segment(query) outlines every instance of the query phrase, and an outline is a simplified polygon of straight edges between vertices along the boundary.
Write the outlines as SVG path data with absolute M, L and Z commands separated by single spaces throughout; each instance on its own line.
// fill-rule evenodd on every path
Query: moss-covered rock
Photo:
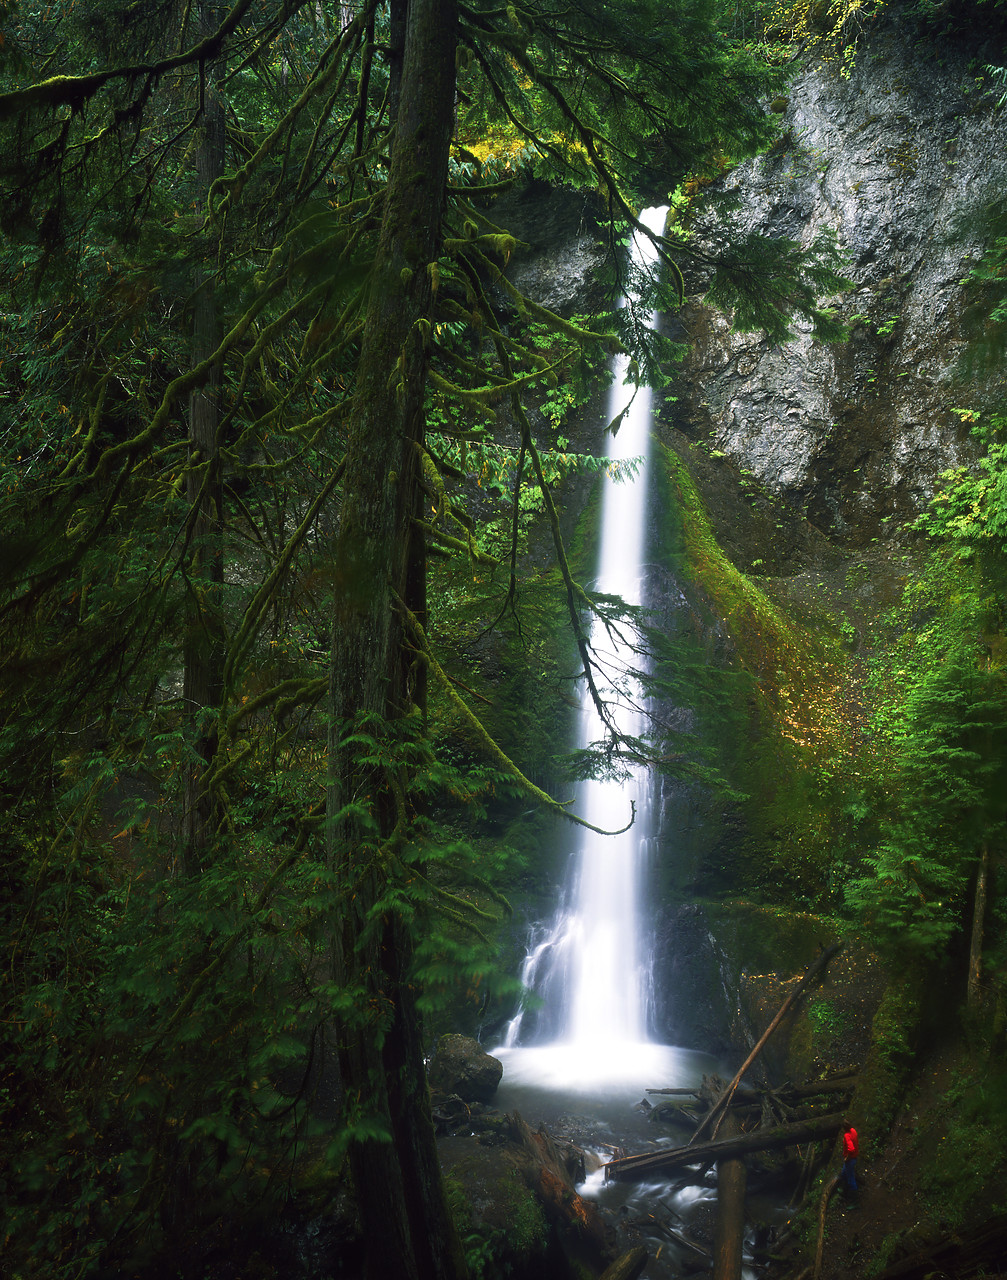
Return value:
M 760 1036 L 810 964 L 839 937 L 834 919 L 735 899 L 727 902 L 700 902 L 671 910 L 659 935 L 659 1006 L 675 1040 L 700 1046 L 732 1058 L 743 1056 Z M 867 945 L 850 938 L 809 993 L 789 1013 L 768 1044 L 754 1073 L 766 1072 L 771 1083 L 806 1080 L 862 1066 L 871 1048 L 872 1024 L 886 989 L 887 975 L 881 960 Z
M 582 1155 L 577 1149 L 556 1142 L 542 1130 L 533 1134 L 518 1115 L 478 1117 L 470 1134 L 446 1138 L 440 1144 L 441 1162 L 446 1174 L 449 1198 L 464 1244 L 473 1280 L 498 1280 L 519 1274 L 524 1280 L 584 1280 L 599 1273 L 612 1258 L 612 1243 L 595 1205 L 578 1196 L 573 1182 L 582 1174 Z
M 446 1034 L 441 1037 L 428 1069 L 428 1076 L 431 1088 L 445 1094 L 457 1095 L 464 1102 L 488 1103 L 493 1098 L 503 1074 L 502 1062 L 487 1053 L 475 1039 L 460 1034 Z

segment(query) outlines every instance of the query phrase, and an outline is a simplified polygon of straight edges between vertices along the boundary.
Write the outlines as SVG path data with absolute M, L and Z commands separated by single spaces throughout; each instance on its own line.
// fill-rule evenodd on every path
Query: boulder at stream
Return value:
M 445 1034 L 440 1040 L 427 1072 L 431 1090 L 448 1095 L 455 1095 L 467 1103 L 475 1102 L 486 1103 L 493 1098 L 503 1074 L 502 1062 L 486 1053 L 476 1039 L 457 1034 Z

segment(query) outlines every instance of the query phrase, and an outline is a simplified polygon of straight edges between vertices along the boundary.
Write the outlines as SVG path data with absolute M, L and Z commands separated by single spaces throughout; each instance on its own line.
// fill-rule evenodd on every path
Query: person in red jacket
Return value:
M 844 1121 L 843 1140 L 843 1160 L 842 1179 L 847 1190 L 852 1194 L 856 1194 L 858 1190 L 856 1179 L 856 1166 L 859 1150 L 858 1133 L 851 1123 Z

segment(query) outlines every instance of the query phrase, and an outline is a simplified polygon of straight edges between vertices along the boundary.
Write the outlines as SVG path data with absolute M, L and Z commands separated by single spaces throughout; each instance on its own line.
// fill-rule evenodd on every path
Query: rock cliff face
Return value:
M 805 331 L 783 347 L 771 347 L 757 334 L 730 334 L 728 320 L 695 300 L 683 317 L 691 343 L 675 425 L 721 450 L 832 537 L 855 545 L 867 542 L 926 504 L 940 472 L 968 457 L 967 435 L 951 407 L 974 404 L 992 393 L 990 382 L 965 388 L 954 381 L 963 346 L 963 280 L 981 253 L 976 233 L 959 225 L 1003 172 L 1007 119 L 977 80 L 988 57 L 955 48 L 928 52 L 883 35 L 862 52 L 848 81 L 829 68 L 806 71 L 793 82 L 780 138 L 768 154 L 736 168 L 722 184 L 739 202 L 735 225 L 809 244 L 823 228 L 835 234 L 854 287 L 837 303 L 852 332 L 847 344 L 822 344 Z
M 686 466 L 708 512 L 718 546 L 736 567 L 759 578 L 771 597 L 813 619 L 882 606 L 898 597 L 903 572 L 890 544 L 901 526 L 926 504 L 942 471 L 969 458 L 972 442 L 954 407 L 980 407 L 1000 391 L 990 376 L 960 379 L 967 277 L 981 253 L 980 231 L 967 223 L 1006 168 L 1007 116 L 977 81 L 993 52 L 952 47 L 929 52 L 882 33 L 863 49 L 849 80 L 829 68 L 805 70 L 793 82 L 779 141 L 767 154 L 732 171 L 721 184 L 735 200 L 734 226 L 811 244 L 824 229 L 835 235 L 852 288 L 835 302 L 850 328 L 849 341 L 826 345 L 802 331 L 784 346 L 771 346 L 761 334 L 730 334 L 730 319 L 703 304 L 701 279 L 690 280 L 691 300 L 680 317 L 689 349 L 675 388 L 678 400 L 661 414 L 664 439 Z M 655 943 L 656 1017 L 661 1035 L 722 1050 L 739 1031 L 733 1003 L 754 950 L 730 919 L 715 926 L 703 907 L 680 906 L 693 893 L 726 884 L 740 856 L 770 866 L 788 832 L 722 800 L 712 791 L 668 778 L 657 795 L 661 889 Z M 567 315 L 598 300 L 590 209 L 582 197 L 552 196 L 546 208 L 524 193 L 514 201 L 519 233 L 532 247 L 511 265 L 528 291 Z M 667 638 L 695 637 L 695 665 L 728 670 L 735 659 L 731 631 L 693 576 L 679 577 L 671 558 L 648 569 L 648 593 L 657 626 Z M 577 447 L 594 448 L 605 416 L 597 406 L 569 431 Z M 652 503 L 652 544 L 669 539 L 668 499 Z M 778 965 L 789 978 L 812 958 L 796 944 Z M 802 1031 L 814 1051 L 836 1056 L 822 1038 L 831 1023 Z M 688 729 L 690 711 L 662 703 L 659 716 Z M 759 927 L 777 940 L 778 924 L 766 916 Z M 684 448 L 680 432 L 706 448 Z M 712 218 L 700 234 L 716 235 Z

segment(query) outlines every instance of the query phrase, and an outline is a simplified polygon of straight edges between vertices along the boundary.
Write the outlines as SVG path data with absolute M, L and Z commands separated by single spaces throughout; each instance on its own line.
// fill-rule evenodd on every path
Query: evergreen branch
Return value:
M 506 392 L 515 392 L 534 383 L 561 368 L 565 361 L 561 360 L 512 379 L 488 384 L 478 388 L 466 388 L 450 381 L 431 368 L 427 373 L 432 384 L 440 391 L 469 405 L 480 408 L 490 413 L 487 402 L 497 400 Z
M 573 823 L 601 835 L 617 835 L 629 830 L 635 820 L 635 801 L 631 801 L 631 814 L 629 822 L 619 830 L 606 830 L 594 825 L 569 810 L 567 806 L 570 802 L 560 802 L 530 781 L 503 750 L 475 714 L 455 691 L 451 680 L 433 654 L 424 629 L 416 616 L 394 591 L 393 596 L 399 609 L 413 634 L 417 649 L 423 660 L 433 671 L 450 703 L 461 715 L 491 759 L 543 807 Z
M 541 84 L 556 104 L 563 116 L 573 128 L 589 156 L 591 166 L 607 190 L 611 200 L 638 234 L 642 234 L 652 241 L 662 262 L 671 269 L 677 286 L 680 307 L 685 303 L 685 284 L 682 272 L 664 245 L 663 238 L 655 235 L 636 216 L 625 199 L 611 170 L 599 153 L 596 133 L 584 123 L 580 116 L 573 108 L 552 78 L 538 72 L 530 59 L 519 54 L 517 60 L 529 77 Z
M 164 392 L 160 403 L 147 426 L 130 438 L 106 449 L 98 461 L 93 474 L 95 479 L 100 481 L 120 458 L 127 458 L 127 464 L 156 438 L 166 426 L 175 403 L 184 395 L 205 385 L 224 356 L 240 342 L 255 318 L 284 286 L 285 280 L 279 278 L 267 285 L 249 309 L 238 319 L 213 353 L 170 382 Z
M 570 569 L 558 516 L 549 486 L 544 476 L 540 455 L 531 436 L 530 426 L 522 406 L 515 406 L 520 412 L 522 428 L 540 491 L 546 506 L 558 562 L 565 585 L 568 613 L 576 643 L 584 665 L 583 674 L 593 703 L 602 722 L 615 736 L 619 736 L 617 728 L 595 682 L 589 642 L 582 625 L 577 603 L 585 605 L 596 614 L 597 608 L 580 585 L 576 583 Z
M 344 55 L 358 38 L 367 21 L 375 0 L 371 0 L 367 9 L 356 15 L 352 22 L 338 36 L 334 37 L 321 56 L 315 73 L 298 98 L 280 121 L 266 136 L 254 154 L 232 175 L 216 179 L 211 186 L 207 196 L 207 207 L 214 221 L 222 220 L 240 197 L 249 179 L 272 153 L 280 141 L 290 135 L 292 126 L 311 101 L 328 88 L 340 70 Z M 224 192 L 218 204 L 214 203 L 218 195 Z M 328 59 L 331 65 L 321 69 Z
M 214 61 L 220 54 L 226 41 L 252 6 L 253 0 L 238 0 L 215 31 L 183 53 L 152 63 L 113 68 L 100 72 L 74 76 L 56 76 L 44 81 L 0 95 L 0 121 L 19 115 L 37 106 L 57 107 L 67 105 L 76 110 L 108 84 L 118 80 L 133 81 L 145 76 L 147 83 L 144 97 L 152 93 L 154 82 L 169 72 L 186 66 Z
M 443 515 L 447 502 L 447 496 L 443 479 L 429 451 L 418 441 L 413 441 L 420 457 L 421 471 L 423 478 L 431 488 L 437 500 L 434 515 L 431 521 L 431 525 L 435 525 Z
M 341 96 L 353 63 L 353 56 L 357 49 L 353 49 L 342 61 L 342 72 L 321 111 L 306 152 L 294 194 L 294 200 L 302 198 L 314 183 L 308 185 L 308 177 L 322 131 Z M 339 153 L 361 107 L 359 100 L 344 124 L 338 139 L 331 150 L 333 155 Z M 376 4 L 373 0 L 362 23 L 364 30 L 357 33 L 357 48 L 366 37 L 368 24 L 371 20 Z
M 580 344 L 603 345 L 611 355 L 625 351 L 615 331 L 597 332 L 575 324 L 549 309 L 540 305 L 518 290 L 495 265 L 484 259 L 494 276 L 494 280 L 512 299 L 520 312 L 531 315 L 545 323 L 552 329 L 562 333 Z
M 41 572 L 21 596 L 14 596 L 0 607 L 0 619 L 16 607 L 26 608 L 28 604 L 56 583 L 64 580 L 72 574 L 113 516 L 119 498 L 132 472 L 132 465 L 128 460 L 119 472 L 105 497 L 103 508 L 87 533 L 83 532 L 83 517 L 80 523 L 67 529 L 65 535 L 65 542 L 76 545 L 71 553 Z
M 251 755 L 256 745 L 252 742 L 245 742 L 235 754 L 217 764 L 217 760 L 223 751 L 223 746 L 219 749 L 214 759 L 214 766 L 213 771 L 202 785 L 203 792 L 208 795 L 219 789 L 225 779 L 246 759 Z M 227 818 L 227 809 L 224 805 L 220 827 L 224 828 Z
M 422 530 L 439 544 L 452 549 L 466 554 L 477 563 L 487 564 L 493 566 L 499 565 L 500 561 L 482 550 L 470 537 L 467 542 L 448 534 L 442 530 L 431 524 L 414 517 L 412 521 L 413 526 Z
M 519 118 L 512 109 L 506 94 L 489 65 L 481 50 L 475 42 L 467 38 L 463 29 L 460 33 L 460 39 L 471 51 L 479 64 L 494 100 L 513 127 L 529 142 L 544 155 L 550 155 L 560 167 L 569 168 L 569 161 L 561 149 L 539 135 Z
M 540 456 L 534 442 L 524 405 L 516 394 L 512 394 L 512 408 L 521 428 L 521 458 L 526 450 L 531 457 L 537 481 L 549 519 L 557 559 L 566 588 L 567 607 L 573 633 L 583 663 L 585 680 L 601 721 L 615 736 L 619 735 L 595 682 L 589 642 L 582 625 L 578 606 L 583 605 L 596 614 L 597 608 L 584 590 L 575 581 L 571 573 L 557 513 L 548 483 L 545 479 Z M 486 301 L 486 319 L 505 373 L 510 371 L 510 359 L 492 309 Z M 516 594 L 514 567 L 516 563 L 516 525 L 519 497 L 516 486 L 514 502 L 514 528 L 512 532 L 512 576 L 504 609 Z
M 192 981 L 186 994 L 148 1044 L 128 1083 L 118 1095 L 120 1104 L 139 1078 L 154 1051 L 189 1014 L 199 994 L 221 970 L 239 943 L 245 939 L 255 923 L 255 918 L 266 906 L 284 875 L 303 853 L 304 842 L 300 838 L 281 860 L 262 887 L 248 914 L 248 919 L 225 940 L 217 954 Z
M 488 198 L 494 198 L 505 193 L 514 187 L 516 179 L 512 177 L 496 182 L 460 187 L 448 186 L 448 191 L 451 196 L 458 197 L 476 194 Z
M 419 880 L 434 901 L 427 900 L 424 905 L 477 937 L 488 946 L 493 946 L 492 941 L 475 921 L 483 920 L 495 925 L 499 923 L 499 917 L 469 901 L 461 896 L 435 885 L 428 876 L 413 863 L 408 864 L 396 853 L 392 853 L 394 859 L 406 881 Z M 469 881 L 484 890 L 491 899 L 498 904 L 506 915 L 512 915 L 512 907 L 504 895 L 477 876 L 468 876 Z
M 226 731 L 228 738 L 233 739 L 241 721 L 276 701 L 278 717 L 299 703 L 316 699 L 327 685 L 327 677 L 313 679 L 305 678 L 288 678 L 276 685 L 242 704 L 226 721 Z
M 247 607 L 224 667 L 223 684 L 226 690 L 233 683 L 235 671 L 251 645 L 262 624 L 277 584 L 286 572 L 293 558 L 325 502 L 342 477 L 346 460 L 341 460 L 309 506 L 299 526 L 292 534 L 274 566 Z
M 486 248 L 503 258 L 505 266 L 509 261 L 510 257 L 520 243 L 511 233 L 502 232 L 488 232 L 475 238 L 467 237 L 457 237 L 445 238 L 442 242 L 442 249 L 451 256 L 473 247 L 481 249 Z

